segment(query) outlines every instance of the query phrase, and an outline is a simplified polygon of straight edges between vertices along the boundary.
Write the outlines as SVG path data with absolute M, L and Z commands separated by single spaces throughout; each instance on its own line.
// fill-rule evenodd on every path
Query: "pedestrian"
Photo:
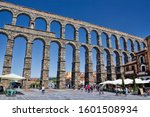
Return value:
M 125 87 L 125 96 L 129 95 L 128 94 L 128 89 L 129 88 Z
M 45 88 L 43 84 L 42 89 L 42 94 L 46 93 L 45 92 Z
M 117 96 L 118 96 L 119 90 L 117 85 L 115 89 L 116 95 Z
M 87 88 L 89 94 L 90 92 L 90 87 L 91 89 L 90 85 L 87 85 Z

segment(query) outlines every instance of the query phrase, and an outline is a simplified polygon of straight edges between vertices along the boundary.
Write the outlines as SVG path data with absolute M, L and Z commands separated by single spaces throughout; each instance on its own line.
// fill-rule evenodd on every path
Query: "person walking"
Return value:
M 42 89 L 42 94 L 46 93 L 45 92 L 45 88 L 43 84 Z
M 129 95 L 128 94 L 128 89 L 129 88 L 125 87 L 125 96 Z

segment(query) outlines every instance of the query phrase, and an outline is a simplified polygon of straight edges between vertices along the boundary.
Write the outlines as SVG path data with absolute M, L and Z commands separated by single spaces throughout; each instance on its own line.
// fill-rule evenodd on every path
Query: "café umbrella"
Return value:
M 4 79 L 14 81 L 24 80 L 25 78 L 21 76 L 11 73 L 12 74 L 1 75 L 0 78 L 6 80 Z

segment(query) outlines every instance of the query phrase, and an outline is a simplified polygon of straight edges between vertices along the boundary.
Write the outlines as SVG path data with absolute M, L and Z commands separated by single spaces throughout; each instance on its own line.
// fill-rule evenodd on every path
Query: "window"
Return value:
M 146 70 L 145 66 L 142 66 L 142 72 L 145 72 Z
M 129 67 L 126 67 L 126 71 L 129 71 Z
M 135 68 L 136 67 L 132 66 L 132 70 L 135 70 Z
M 140 63 L 143 64 L 144 62 L 144 57 L 142 56 L 140 56 Z

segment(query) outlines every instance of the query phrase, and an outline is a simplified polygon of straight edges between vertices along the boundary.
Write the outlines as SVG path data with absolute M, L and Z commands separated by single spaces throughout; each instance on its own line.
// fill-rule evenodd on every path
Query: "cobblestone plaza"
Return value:
M 132 95 L 130 94 L 126 96 L 122 94 L 123 95 L 116 96 L 115 93 L 105 92 L 104 93 L 104 94 L 99 95 L 99 93 L 95 91 L 92 93 L 88 93 L 84 91 L 68 89 L 69 90 L 62 90 L 52 89 L 46 90 L 45 94 L 43 94 L 42 95 L 41 90 L 33 89 L 29 89 L 31 90 L 24 92 L 26 91 L 21 90 L 22 93 L 23 91 L 23 95 L 19 95 L 17 94 L 16 96 L 12 97 L 8 97 L 5 95 L 0 95 L 0 100 L 149 100 L 150 98 L 150 96 L 145 97 L 143 96 Z

